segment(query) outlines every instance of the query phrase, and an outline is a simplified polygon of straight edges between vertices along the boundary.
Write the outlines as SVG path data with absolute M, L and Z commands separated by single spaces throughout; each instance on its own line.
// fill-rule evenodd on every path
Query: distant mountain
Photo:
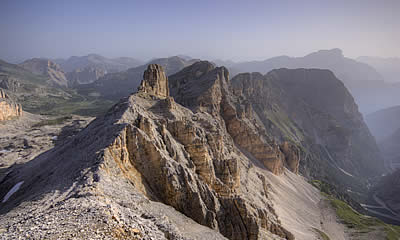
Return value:
M 82 84 L 88 84 L 93 82 L 104 76 L 107 73 L 104 69 L 92 66 L 87 66 L 87 67 L 70 72 L 67 73 L 67 77 L 69 84 L 70 87 L 76 86 Z
M 68 81 L 66 77 L 64 72 L 58 64 L 47 59 L 34 58 L 25 61 L 19 65 L 23 68 L 35 74 L 42 75 L 49 78 L 50 82 L 50 84 L 62 86 L 66 87 L 68 85 Z
M 367 115 L 365 119 L 368 126 L 372 133 L 376 138 L 381 151 L 385 159 L 386 164 L 389 169 L 395 169 L 400 167 L 400 112 L 400 106 L 396 106 L 390 108 L 384 109 Z
M 383 109 L 370 114 L 366 115 L 365 119 L 368 126 L 372 133 L 378 141 L 380 141 L 388 137 L 397 131 L 400 127 L 400 106 L 395 106 L 389 108 Z
M 187 61 L 189 61 L 193 59 L 193 58 L 187 55 L 179 54 L 181 55 L 177 55 L 177 57 L 181 58 Z
M 396 130 L 390 135 L 379 142 L 379 146 L 382 152 L 388 166 L 392 169 L 400 168 L 400 128 Z
M 126 57 L 118 58 L 107 58 L 100 55 L 94 54 L 90 54 L 86 56 L 73 56 L 67 59 L 58 59 L 52 60 L 60 65 L 65 72 L 72 72 L 76 70 L 85 68 L 89 66 L 98 68 L 108 72 L 115 72 L 124 71 L 130 68 L 138 66 L 144 63 L 139 60 L 135 59 Z
M 37 65 L 35 60 L 23 65 L 27 68 L 0 60 L 0 88 L 9 96 L 22 105 L 22 108 L 26 111 L 33 113 L 58 115 L 61 114 L 69 114 L 96 115 L 110 107 L 111 102 L 91 97 L 84 96 L 77 94 L 75 90 L 61 87 L 51 79 L 52 75 L 36 74 L 39 73 L 48 73 L 48 68 L 41 69 L 42 64 Z M 31 69 L 32 71 L 26 70 Z
M 377 57 L 363 56 L 357 58 L 357 61 L 365 63 L 373 67 L 384 77 L 385 81 L 392 82 L 400 82 L 400 58 L 385 58 Z
M 383 81 L 383 77 L 373 68 L 368 65 L 349 58 L 344 57 L 342 50 L 338 49 L 333 49 L 329 50 L 322 50 L 307 55 L 303 57 L 295 57 L 281 56 L 272 58 L 262 61 L 256 61 L 239 63 L 232 66 L 242 72 L 257 72 L 266 73 L 274 69 L 281 68 L 315 68 L 328 69 L 334 72 L 336 76 L 346 84 L 356 81 L 356 82 L 361 81 L 365 82 L 370 81 Z
M 93 96 L 98 96 L 115 101 L 132 93 L 136 91 L 143 77 L 143 73 L 146 69 L 149 64 L 158 64 L 162 66 L 165 70 L 167 75 L 171 75 L 192 64 L 198 60 L 194 60 L 196 59 L 186 60 L 177 56 L 172 57 L 155 59 L 143 65 L 133 68 L 131 68 L 123 72 L 111 73 L 107 74 L 100 78 L 96 81 L 91 84 L 84 85 L 77 87 L 78 91 L 83 94 Z
M 238 63 L 230 67 L 231 72 L 235 74 L 242 72 L 258 72 L 265 73 L 273 69 L 284 68 L 310 68 L 329 69 L 343 82 L 353 95 L 362 113 L 369 113 L 383 108 L 392 106 L 396 104 L 400 104 L 400 96 L 398 93 L 400 86 L 385 83 L 382 75 L 372 67 L 367 64 L 345 57 L 340 49 L 332 49 L 330 50 L 322 50 L 307 55 L 303 57 L 295 57 L 281 56 L 272 58 L 262 61 L 255 61 Z

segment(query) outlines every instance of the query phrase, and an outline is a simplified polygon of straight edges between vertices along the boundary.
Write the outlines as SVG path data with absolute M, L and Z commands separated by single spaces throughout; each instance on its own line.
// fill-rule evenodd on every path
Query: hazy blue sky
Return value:
M 96 53 L 111 57 L 128 56 L 144 59 L 181 54 L 185 54 L 195 57 L 213 59 L 217 58 L 239 60 L 262 59 L 279 55 L 301 56 L 319 49 L 342 48 L 346 56 L 355 57 L 361 55 L 386 56 L 400 56 L 400 0 L 324 0 L 278 0 L 274 1 L 196 0 L 175 1 L 171 0 L 156 1 L 88 0 L 0 0 L 0 58 L 12 61 L 33 57 L 63 57 Z

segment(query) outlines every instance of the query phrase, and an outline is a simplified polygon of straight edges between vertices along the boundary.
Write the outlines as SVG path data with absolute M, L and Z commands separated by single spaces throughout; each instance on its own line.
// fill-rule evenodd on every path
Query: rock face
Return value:
M 353 98 L 342 82 L 333 75 L 333 73 L 327 70 L 311 69 L 296 69 L 294 70 L 282 69 L 271 71 L 267 76 L 275 80 L 287 94 L 291 96 L 287 99 L 297 99 L 304 102 L 312 112 L 309 117 L 292 107 L 288 112 L 290 117 L 297 125 L 303 129 L 308 136 L 313 137 L 315 142 L 324 146 L 338 166 L 353 175 L 362 176 L 378 176 L 384 172 L 384 162 L 376 143 L 356 105 Z
M 22 115 L 22 109 L 21 105 L 18 104 L 11 100 L 8 95 L 7 95 L 3 89 L 0 89 L 0 121 L 9 120 L 18 117 Z
M 368 177 L 381 175 L 385 170 L 383 161 L 375 141 L 369 132 L 353 99 L 341 82 L 329 70 L 309 69 L 278 69 L 264 75 L 257 73 L 251 73 L 239 74 L 231 80 L 233 94 L 244 104 L 242 116 L 248 115 L 249 109 L 253 110 L 253 118 L 259 120 L 256 129 L 265 135 L 265 138 L 279 146 L 280 150 L 284 155 L 284 164 L 294 172 L 299 171 L 305 176 L 320 179 L 326 179 L 342 188 L 354 188 L 361 189 L 366 194 L 367 190 L 362 182 Z M 358 179 L 363 179 L 360 183 Z
M 64 86 L 65 88 L 68 84 L 68 81 L 66 77 L 64 72 L 59 65 L 49 60 L 45 59 L 34 58 L 29 60 L 28 60 L 20 64 L 20 66 L 27 70 L 28 70 L 36 74 L 45 76 L 49 77 L 50 83 L 52 83 L 59 86 Z
M 255 118 L 252 107 L 247 103 L 231 93 L 228 70 L 223 67 L 215 68 L 215 66 L 207 62 L 198 62 L 176 74 L 170 77 L 170 84 L 171 94 L 177 102 L 189 108 L 194 112 L 207 112 L 216 118 L 223 122 L 222 127 L 226 128 L 228 133 L 237 145 L 244 149 L 256 159 L 263 163 L 266 168 L 276 174 L 282 174 L 285 163 L 285 156 L 276 142 L 268 139 L 267 135 L 263 134 L 263 129 L 260 122 Z
M 147 69 L 144 73 L 142 82 L 138 89 L 139 92 L 144 92 L 158 97 L 165 98 L 169 96 L 168 78 L 167 78 L 162 66 L 155 64 L 150 64 Z

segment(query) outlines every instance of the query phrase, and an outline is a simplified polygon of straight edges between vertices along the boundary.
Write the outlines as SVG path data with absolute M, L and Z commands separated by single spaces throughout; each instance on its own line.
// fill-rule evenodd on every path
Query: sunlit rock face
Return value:
M 143 92 L 159 97 L 165 98 L 169 96 L 168 79 L 166 75 L 162 66 L 157 64 L 150 64 L 147 69 L 144 73 L 143 75 L 143 79 L 138 89 L 140 91 L 138 92 Z
M 9 120 L 18 117 L 22 115 L 22 109 L 21 105 L 16 103 L 10 99 L 8 95 L 6 94 L 4 90 L 0 89 L 0 121 Z

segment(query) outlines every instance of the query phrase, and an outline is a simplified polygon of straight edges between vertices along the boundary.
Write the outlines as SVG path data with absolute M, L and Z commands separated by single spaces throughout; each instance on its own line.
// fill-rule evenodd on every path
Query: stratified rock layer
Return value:
M 21 105 L 16 103 L 10 99 L 3 89 L 0 89 L 0 121 L 9 120 L 22 115 L 22 109 Z
M 168 80 L 162 66 L 157 64 L 150 64 L 147 69 L 144 73 L 143 75 L 143 79 L 140 86 L 139 87 L 139 92 L 143 92 L 160 97 L 161 97 L 165 98 L 169 96 Z

